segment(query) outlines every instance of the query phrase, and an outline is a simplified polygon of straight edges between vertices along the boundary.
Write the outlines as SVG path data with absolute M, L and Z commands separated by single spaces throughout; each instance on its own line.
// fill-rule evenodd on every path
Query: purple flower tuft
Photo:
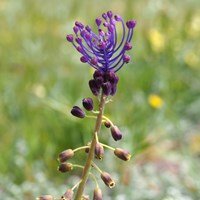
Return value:
M 103 13 L 101 18 L 96 18 L 95 22 L 98 28 L 97 35 L 90 26 L 85 26 L 80 22 L 76 21 L 73 30 L 75 34 L 73 39 L 73 35 L 67 35 L 67 40 L 72 43 L 75 48 L 81 53 L 83 57 L 82 56 L 81 62 L 86 62 L 94 68 L 103 72 L 104 73 L 108 71 L 112 71 L 115 73 L 122 68 L 122 66 L 130 61 L 130 56 L 125 55 L 126 51 L 132 50 L 131 42 L 136 24 L 136 20 L 130 20 L 125 23 L 122 18 L 118 15 L 113 15 L 112 11 L 108 11 L 107 13 Z M 118 37 L 116 28 L 118 23 L 121 24 L 122 32 L 122 38 Z M 103 26 L 101 30 L 100 26 Z

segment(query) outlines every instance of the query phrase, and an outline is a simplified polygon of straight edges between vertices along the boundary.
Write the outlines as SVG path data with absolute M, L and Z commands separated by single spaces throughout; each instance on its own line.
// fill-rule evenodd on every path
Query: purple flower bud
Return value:
M 118 83 L 118 79 L 119 79 L 115 72 L 111 70 L 109 72 L 108 70 L 105 74 L 105 76 L 106 80 L 107 80 L 112 83 L 117 84 Z
M 95 158 L 100 159 L 98 160 L 102 160 L 104 155 L 104 148 L 102 144 L 98 143 L 96 143 L 95 148 Z
M 75 34 L 77 34 L 79 30 L 77 26 L 74 26 L 73 29 Z
M 69 189 L 62 195 L 61 199 L 66 200 L 72 200 L 73 194 L 74 194 L 73 190 Z
M 78 37 L 75 39 L 78 44 L 82 44 L 82 39 L 79 37 Z
M 93 110 L 93 102 L 92 98 L 87 97 L 89 98 L 84 98 L 82 101 L 82 103 L 84 107 L 87 111 L 89 111 Z
M 43 195 L 41 196 L 36 198 L 36 200 L 53 200 L 54 198 L 50 195 Z
M 59 162 L 63 163 L 64 162 L 73 157 L 74 155 L 74 153 L 72 149 L 68 149 L 64 151 L 59 154 L 58 158 Z
M 107 18 L 107 14 L 105 13 L 103 13 L 102 16 L 106 21 Z
M 120 148 L 116 148 L 114 151 L 114 154 L 119 158 L 122 160 L 127 161 L 129 161 L 131 157 L 131 154 L 127 151 Z
M 83 50 L 81 46 L 77 46 L 76 48 L 78 52 L 82 54 L 83 52 Z
M 101 174 L 101 178 L 106 185 L 110 188 L 113 188 L 115 185 L 115 183 L 110 175 L 111 174 L 109 174 L 106 172 L 102 172 Z
M 103 199 L 102 196 L 102 192 L 100 188 L 98 186 L 94 191 L 93 200 L 102 200 Z
M 75 116 L 76 117 L 80 118 L 84 118 L 85 117 L 85 113 L 84 112 L 80 107 L 76 106 L 74 106 L 71 111 L 71 114 Z
M 84 38 L 87 32 L 86 30 L 82 30 L 80 33 L 80 35 Z
M 74 35 L 70 34 L 66 36 L 67 41 L 72 42 L 73 42 L 74 37 L 72 36 Z
M 128 42 L 126 42 L 124 46 L 124 49 L 127 51 L 132 49 L 132 45 Z
M 110 82 L 106 82 L 102 84 L 102 87 L 103 93 L 105 96 L 109 96 L 110 95 L 112 86 Z
M 105 35 L 104 31 L 101 30 L 103 29 L 99 29 L 99 35 L 102 37 L 106 36 Z
M 89 33 L 90 31 L 91 33 L 92 29 L 91 27 L 87 25 L 85 28 Z
M 134 28 L 136 25 L 136 21 L 134 20 L 130 20 L 126 22 L 127 27 L 130 28 Z
M 96 79 L 95 77 L 95 82 L 98 87 L 101 87 L 104 82 L 104 81 L 103 77 L 97 77 Z
M 108 28 L 109 24 L 108 22 L 104 22 L 103 24 L 106 28 L 107 26 Z
M 108 17 L 111 18 L 112 18 L 113 14 L 112 11 L 108 11 L 107 14 Z
M 123 57 L 123 61 L 126 63 L 129 63 L 131 59 L 131 57 L 130 56 L 125 54 Z
M 97 66 L 98 62 L 98 61 L 97 57 L 92 57 L 94 58 L 91 58 L 90 62 L 92 65 Z
M 117 15 L 114 16 L 114 17 L 116 21 L 121 21 L 122 20 L 121 16 Z
M 93 79 L 89 81 L 89 86 L 93 94 L 93 95 L 98 96 L 100 93 L 100 87 L 98 87 L 94 79 Z
M 112 136 L 115 141 L 121 140 L 122 136 L 122 134 L 118 128 L 117 126 L 112 126 L 111 128 L 111 132 Z
M 103 77 L 103 72 L 99 70 L 95 70 L 94 74 L 93 75 L 94 80 L 95 79 L 101 77 Z
M 91 34 L 87 32 L 85 35 L 85 38 L 90 41 L 92 40 L 92 35 Z
M 88 61 L 86 57 L 84 56 L 83 55 L 80 59 L 81 62 L 86 63 Z
M 102 19 L 100 18 L 98 18 L 94 21 L 96 21 L 97 26 L 100 26 L 102 22 Z
M 82 29 L 84 28 L 84 25 L 80 22 L 76 21 L 75 24 L 76 26 Z
M 73 165 L 70 163 L 61 163 L 58 168 L 58 172 L 59 171 L 63 173 L 73 170 Z

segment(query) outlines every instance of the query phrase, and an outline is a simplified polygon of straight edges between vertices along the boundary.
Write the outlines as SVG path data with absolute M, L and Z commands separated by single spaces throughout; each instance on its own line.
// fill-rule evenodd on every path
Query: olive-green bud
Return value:
M 37 198 L 35 199 L 38 200 L 53 200 L 53 197 L 50 195 L 43 195 Z
M 73 164 L 69 163 L 61 163 L 58 168 L 59 171 L 63 173 L 66 172 L 73 170 Z
M 64 151 L 59 154 L 58 158 L 59 162 L 63 163 L 64 162 L 73 157 L 74 155 L 74 153 L 72 149 L 68 149 Z
M 127 151 L 120 148 L 116 148 L 114 151 L 114 154 L 119 158 L 125 161 L 129 161 L 131 157 L 131 154 Z
M 101 174 L 101 178 L 106 185 L 110 188 L 113 188 L 115 185 L 115 183 L 112 178 L 111 175 L 106 172 L 102 172 Z
M 102 192 L 100 188 L 98 186 L 94 191 L 93 200 L 102 200 Z
M 106 128 L 110 128 L 111 127 L 111 123 L 109 121 L 105 121 L 104 124 L 104 125 Z

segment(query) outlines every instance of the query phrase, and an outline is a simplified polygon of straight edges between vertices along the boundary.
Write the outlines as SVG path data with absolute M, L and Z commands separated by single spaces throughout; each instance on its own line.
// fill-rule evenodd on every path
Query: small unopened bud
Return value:
M 111 175 L 106 172 L 102 172 L 101 174 L 101 178 L 106 185 L 110 188 L 113 188 L 115 185 L 115 183 L 112 178 Z
M 93 95 L 98 96 L 100 93 L 100 87 L 98 87 L 94 79 L 93 79 L 89 81 L 89 86 L 93 94 Z
M 109 121 L 105 121 L 104 124 L 106 128 L 110 128 L 111 127 L 111 123 Z
M 102 192 L 100 188 L 98 186 L 94 191 L 93 200 L 102 200 Z
M 62 195 L 61 200 L 72 200 L 73 194 L 74 194 L 73 190 L 69 189 Z
M 53 200 L 53 197 L 50 195 L 43 195 L 41 196 L 36 198 L 36 200 Z
M 114 140 L 117 141 L 121 139 L 122 138 L 122 134 L 118 127 L 116 126 L 112 126 L 111 129 L 111 133 Z
M 71 114 L 75 116 L 76 117 L 80 118 L 84 118 L 85 117 L 85 113 L 80 107 L 76 106 L 74 106 L 71 111 Z
M 103 93 L 105 96 L 109 96 L 110 95 L 112 86 L 110 82 L 106 82 L 102 84 L 102 87 Z
M 114 154 L 119 158 L 125 161 L 129 161 L 131 157 L 131 154 L 127 151 L 120 148 L 116 148 L 114 151 Z
M 82 101 L 82 103 L 84 107 L 87 111 L 89 111 L 93 110 L 93 102 L 92 98 L 87 97 L 89 98 L 84 98 Z
M 59 171 L 63 173 L 66 172 L 73 170 L 73 165 L 70 163 L 61 163 L 58 168 Z
M 134 28 L 136 25 L 136 21 L 134 20 L 130 20 L 126 22 L 127 27 L 130 28 Z
M 73 157 L 74 155 L 74 153 L 72 149 L 68 149 L 64 151 L 59 154 L 58 158 L 59 162 L 63 163 L 64 162 Z
M 96 143 L 95 148 L 95 157 L 100 160 L 102 160 L 104 155 L 104 149 L 102 144 L 98 143 Z
M 132 58 L 128 55 L 126 53 L 123 57 L 123 61 L 126 63 L 129 63 L 131 59 Z
M 74 35 L 70 34 L 66 36 L 67 41 L 72 42 L 73 42 L 74 37 L 72 36 Z
M 102 19 L 101 18 L 97 18 L 95 21 L 98 27 L 99 26 L 100 26 L 102 22 Z
M 127 51 L 132 49 L 132 45 L 128 42 L 126 42 L 124 46 L 124 49 L 127 50 Z
M 85 63 L 89 60 L 84 56 L 82 56 L 80 59 L 81 62 Z

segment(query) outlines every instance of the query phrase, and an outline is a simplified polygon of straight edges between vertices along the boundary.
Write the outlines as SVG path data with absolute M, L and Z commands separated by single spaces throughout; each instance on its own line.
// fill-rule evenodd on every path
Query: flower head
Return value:
M 97 34 L 94 32 L 90 26 L 85 26 L 80 22 L 76 21 L 73 30 L 75 35 L 71 34 L 66 36 L 67 41 L 72 43 L 77 50 L 82 55 L 80 59 L 82 63 L 87 63 L 96 69 L 103 72 L 111 71 L 117 72 L 125 63 L 129 63 L 131 59 L 127 52 L 132 49 L 131 41 L 136 24 L 136 20 L 129 20 L 125 24 L 120 15 L 113 15 L 112 11 L 108 11 L 107 13 L 103 13 L 101 18 L 97 18 L 95 21 L 98 29 Z M 123 33 L 120 42 L 118 37 L 116 27 L 116 23 L 121 23 Z M 109 86 L 107 84 L 105 87 L 106 93 L 108 89 L 109 91 Z

